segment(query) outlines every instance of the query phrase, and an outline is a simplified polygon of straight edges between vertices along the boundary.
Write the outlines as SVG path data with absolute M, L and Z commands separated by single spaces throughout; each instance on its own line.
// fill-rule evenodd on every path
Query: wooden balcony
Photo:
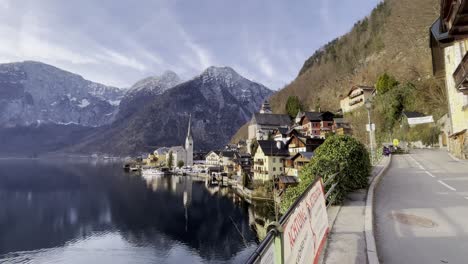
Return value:
M 441 11 L 440 16 L 446 31 L 448 31 L 450 35 L 457 36 L 461 36 L 468 35 L 468 0 L 441 0 Z
M 461 92 L 466 95 L 468 95 L 468 52 L 467 52 L 453 74 L 453 76 L 455 83 L 457 89 Z
M 257 165 L 263 166 L 264 165 L 264 161 L 262 160 L 256 160 L 255 159 L 254 164 Z

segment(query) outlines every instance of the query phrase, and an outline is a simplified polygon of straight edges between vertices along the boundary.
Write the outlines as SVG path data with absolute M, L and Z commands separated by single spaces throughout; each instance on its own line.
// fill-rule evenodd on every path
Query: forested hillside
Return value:
M 272 96 L 271 104 L 275 112 L 285 112 L 285 104 L 289 95 L 297 95 L 301 100 L 306 109 L 313 110 L 319 108 L 329 110 L 339 110 L 339 99 L 350 89 L 353 84 L 374 85 L 377 78 L 385 72 L 396 77 L 401 83 L 412 82 L 418 90 L 435 90 L 428 92 L 439 94 L 442 86 L 432 79 L 431 56 L 428 37 L 428 28 L 436 18 L 439 10 L 438 0 L 386 0 L 378 5 L 369 16 L 356 23 L 349 33 L 330 42 L 313 54 L 310 58 L 306 60 L 296 79 Z M 420 111 L 427 112 L 438 111 L 442 107 L 437 97 L 421 95 L 417 97 L 420 102 L 414 105 Z

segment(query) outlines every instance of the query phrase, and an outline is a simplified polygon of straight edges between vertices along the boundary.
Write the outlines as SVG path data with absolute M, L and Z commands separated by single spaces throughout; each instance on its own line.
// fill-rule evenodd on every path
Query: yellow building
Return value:
M 364 106 L 366 100 L 372 96 L 374 92 L 374 87 L 363 86 L 359 86 L 355 85 L 350 90 L 346 96 L 341 101 L 340 99 L 340 104 L 342 112 L 345 113 L 353 111 L 363 106 Z
M 253 158 L 254 162 L 254 180 L 268 181 L 272 180 L 281 175 L 284 174 L 284 159 L 289 156 L 289 152 L 287 146 L 278 141 L 270 140 L 258 140 L 258 147 Z
M 468 48 L 468 21 L 464 17 L 463 10 L 468 8 L 468 4 L 466 1 L 448 0 L 441 0 L 441 8 L 440 17 L 431 27 L 430 31 L 431 33 L 430 38 L 433 61 L 434 75 L 445 79 L 448 99 L 448 117 L 450 120 L 451 128 L 449 132 L 449 137 L 448 148 L 451 153 L 460 158 L 468 158 L 468 56 L 467 52 Z

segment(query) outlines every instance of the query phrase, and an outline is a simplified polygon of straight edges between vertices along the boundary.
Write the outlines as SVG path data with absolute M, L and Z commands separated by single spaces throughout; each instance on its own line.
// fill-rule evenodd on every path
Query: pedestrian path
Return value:
M 365 211 L 367 191 L 366 189 L 361 189 L 347 195 L 347 196 L 342 206 L 331 207 L 329 211 L 334 212 L 339 208 L 335 220 L 331 217 L 330 222 L 334 221 L 333 226 L 329 235 L 327 246 L 325 250 L 322 263 L 329 264 L 341 264 L 345 263 L 349 264 L 358 263 L 367 263 L 365 232 L 364 224 L 365 222 Z M 378 175 L 388 161 L 389 157 L 385 157 L 378 165 L 374 166 L 371 175 L 370 180 L 377 175 Z

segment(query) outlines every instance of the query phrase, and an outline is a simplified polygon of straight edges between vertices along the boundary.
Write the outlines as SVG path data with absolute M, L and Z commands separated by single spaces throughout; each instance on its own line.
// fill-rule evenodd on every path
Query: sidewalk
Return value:
M 327 264 L 331 264 L 354 263 L 358 264 L 367 263 L 365 228 L 365 213 L 367 190 L 361 189 L 349 194 L 345 200 L 342 206 L 333 206 L 329 208 L 329 222 L 332 227 L 324 254 L 322 263 Z M 389 158 L 385 156 L 378 165 L 374 166 L 372 172 L 369 182 L 383 169 Z

